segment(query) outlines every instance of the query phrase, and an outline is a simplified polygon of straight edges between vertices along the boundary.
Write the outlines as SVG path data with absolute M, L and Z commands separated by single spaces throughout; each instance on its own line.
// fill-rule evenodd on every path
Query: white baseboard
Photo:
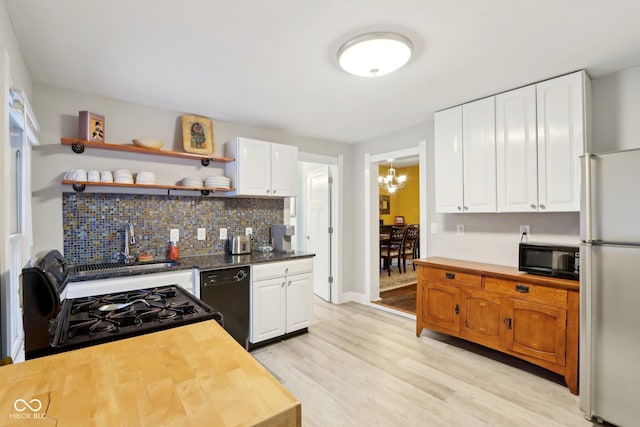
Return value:
M 338 303 L 340 304 L 349 302 L 354 301 L 352 302 L 357 302 L 363 304 L 369 304 L 369 300 L 368 302 L 367 299 L 366 295 L 356 292 L 344 292 L 346 293 L 342 293 L 339 299 Z

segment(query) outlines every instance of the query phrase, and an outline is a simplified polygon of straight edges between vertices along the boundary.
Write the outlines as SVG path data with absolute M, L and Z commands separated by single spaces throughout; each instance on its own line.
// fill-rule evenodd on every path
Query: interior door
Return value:
M 331 301 L 331 286 L 330 282 L 331 272 L 331 249 L 330 214 L 331 199 L 329 165 L 320 165 L 306 172 L 305 180 L 307 189 L 308 202 L 306 206 L 305 219 L 305 252 L 314 253 L 313 266 L 314 271 L 313 290 L 315 294 L 327 301 Z

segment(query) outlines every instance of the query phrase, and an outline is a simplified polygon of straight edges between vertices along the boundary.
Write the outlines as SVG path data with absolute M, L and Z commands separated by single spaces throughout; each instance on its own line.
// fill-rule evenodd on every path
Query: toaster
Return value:
M 240 235 L 238 236 L 233 236 L 229 239 L 228 244 L 228 250 L 229 254 L 233 255 L 246 254 L 251 254 L 251 236 L 246 236 Z

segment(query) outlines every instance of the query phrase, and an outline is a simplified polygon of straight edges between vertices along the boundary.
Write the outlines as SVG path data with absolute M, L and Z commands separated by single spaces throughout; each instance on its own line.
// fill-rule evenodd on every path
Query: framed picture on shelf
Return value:
M 403 216 L 395 216 L 394 224 L 396 225 L 403 226 L 406 224 L 405 221 L 405 217 Z
M 79 138 L 85 140 L 95 142 L 104 142 L 105 124 L 105 116 L 99 114 L 87 111 L 79 111 Z
M 379 198 L 379 214 L 381 215 L 390 214 L 390 196 L 386 195 L 380 195 Z
M 190 115 L 182 115 L 183 146 L 185 151 L 191 153 L 209 155 L 213 154 L 214 150 L 213 131 L 213 124 L 211 119 Z

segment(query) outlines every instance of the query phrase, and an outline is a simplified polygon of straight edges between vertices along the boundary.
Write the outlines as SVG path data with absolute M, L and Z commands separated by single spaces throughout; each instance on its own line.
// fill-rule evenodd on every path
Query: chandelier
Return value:
M 397 176 L 395 168 L 393 168 L 393 163 L 392 159 L 390 162 L 390 166 L 385 176 L 379 176 L 378 179 L 381 188 L 383 188 L 390 193 L 395 193 L 396 190 L 401 189 L 405 185 L 407 177 L 404 175 Z

